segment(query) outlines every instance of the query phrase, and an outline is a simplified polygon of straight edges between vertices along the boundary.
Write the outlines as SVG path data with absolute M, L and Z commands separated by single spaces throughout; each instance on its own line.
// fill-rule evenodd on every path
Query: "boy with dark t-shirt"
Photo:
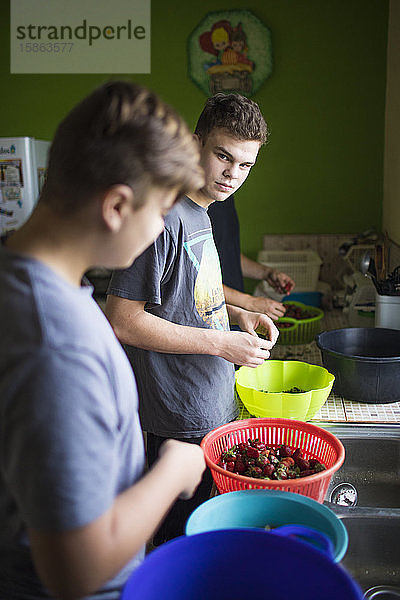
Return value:
M 256 161 L 259 149 L 266 139 L 267 128 L 258 106 L 253 101 L 238 95 L 218 94 L 208 100 L 198 122 L 195 133 L 205 174 L 205 183 L 201 190 L 186 195 L 166 217 L 164 232 L 130 268 L 114 273 L 109 289 L 106 311 L 117 336 L 124 345 L 136 373 L 140 397 L 140 414 L 142 426 L 147 433 L 148 462 L 153 463 L 158 448 L 166 437 L 199 443 L 204 435 L 216 427 L 236 418 L 238 409 L 234 396 L 234 364 L 256 367 L 269 357 L 269 351 L 276 341 L 278 333 L 268 316 L 225 304 L 219 261 L 206 208 L 213 202 L 224 201 L 242 185 Z M 210 496 L 211 477 L 208 470 L 193 499 L 184 506 L 177 502 L 156 538 L 158 543 L 183 533 L 185 520 L 192 509 Z M 267 330 L 269 341 L 256 335 L 258 326 Z M 230 332 L 229 321 L 238 323 L 242 331 Z

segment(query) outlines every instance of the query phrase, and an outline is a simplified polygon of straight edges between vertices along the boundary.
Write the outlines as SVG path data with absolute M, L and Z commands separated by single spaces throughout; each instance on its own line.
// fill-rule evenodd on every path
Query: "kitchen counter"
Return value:
M 400 554 L 396 540 L 400 531 L 399 476 L 400 402 L 385 404 L 370 404 L 350 401 L 331 392 L 326 402 L 311 422 L 331 432 L 341 440 L 345 448 L 346 462 L 333 476 L 324 502 L 342 521 L 348 531 L 349 541 L 348 549 L 341 563 L 360 586 L 366 598 L 393 599 L 400 597 Z M 271 352 L 271 359 L 282 360 L 297 360 L 322 366 L 321 352 L 314 341 L 304 345 L 276 345 Z M 347 318 L 340 309 L 326 311 L 321 323 L 321 331 L 348 327 Z M 357 506 L 337 505 L 333 493 L 341 484 L 348 487 L 350 483 L 357 492 Z M 252 417 L 239 400 L 241 407 L 239 420 Z
M 340 396 L 331 393 L 324 405 L 310 422 L 339 423 L 379 423 L 400 424 L 400 401 L 388 404 L 370 404 L 350 401 Z M 287 345 L 276 345 L 271 352 L 271 359 L 280 360 L 297 360 L 322 366 L 321 354 L 315 341 L 307 344 Z M 321 331 L 344 328 L 348 326 L 347 320 L 341 309 L 335 309 L 330 311 L 326 311 L 321 322 Z M 241 403 L 241 408 L 239 418 L 243 419 L 252 417 Z

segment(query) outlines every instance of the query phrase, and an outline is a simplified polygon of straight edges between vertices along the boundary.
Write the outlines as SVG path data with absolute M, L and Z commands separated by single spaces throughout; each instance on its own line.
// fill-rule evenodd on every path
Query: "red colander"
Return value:
M 344 462 L 345 452 L 343 445 L 339 439 L 331 433 L 311 423 L 281 418 L 253 418 L 234 422 L 219 427 L 206 434 L 201 443 L 207 465 L 210 469 L 217 488 L 220 493 L 246 489 L 263 489 L 280 490 L 298 493 L 310 497 L 319 502 L 323 502 L 332 476 Z M 295 448 L 301 448 L 305 459 L 316 459 L 326 466 L 326 470 L 313 475 L 297 479 L 283 480 L 269 480 L 252 478 L 230 472 L 223 469 L 216 464 L 222 453 L 238 443 L 246 442 L 250 439 L 258 438 L 261 443 L 265 443 L 269 447 L 276 448 L 283 444 Z

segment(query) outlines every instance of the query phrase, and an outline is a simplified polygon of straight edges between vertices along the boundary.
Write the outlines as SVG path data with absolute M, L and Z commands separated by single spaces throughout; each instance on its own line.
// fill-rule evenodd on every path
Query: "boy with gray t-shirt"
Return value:
M 132 369 L 105 316 L 81 282 L 85 272 L 97 264 L 111 269 L 126 267 L 163 231 L 163 217 L 178 197 L 204 182 L 195 145 L 182 119 L 153 93 L 132 83 L 113 81 L 98 87 L 69 113 L 57 129 L 50 151 L 47 179 L 36 207 L 26 224 L 6 239 L 4 248 L 0 248 L 0 521 L 0 598 L 10 600 L 43 600 L 52 597 L 118 600 L 131 571 L 143 559 L 144 547 L 177 497 L 189 498 L 197 486 L 206 463 L 199 447 L 167 439 L 153 467 L 143 476 L 144 448 L 137 410 L 138 397 Z

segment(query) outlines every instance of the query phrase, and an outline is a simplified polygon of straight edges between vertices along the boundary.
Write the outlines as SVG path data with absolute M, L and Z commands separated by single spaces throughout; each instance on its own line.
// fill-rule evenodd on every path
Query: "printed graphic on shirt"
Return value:
M 207 325 L 211 328 L 222 330 L 229 330 L 229 323 L 223 291 L 221 273 L 219 259 L 211 232 L 208 231 L 197 235 L 189 241 L 185 242 L 184 245 L 189 257 L 198 273 L 195 284 L 194 293 L 195 305 L 199 315 Z

